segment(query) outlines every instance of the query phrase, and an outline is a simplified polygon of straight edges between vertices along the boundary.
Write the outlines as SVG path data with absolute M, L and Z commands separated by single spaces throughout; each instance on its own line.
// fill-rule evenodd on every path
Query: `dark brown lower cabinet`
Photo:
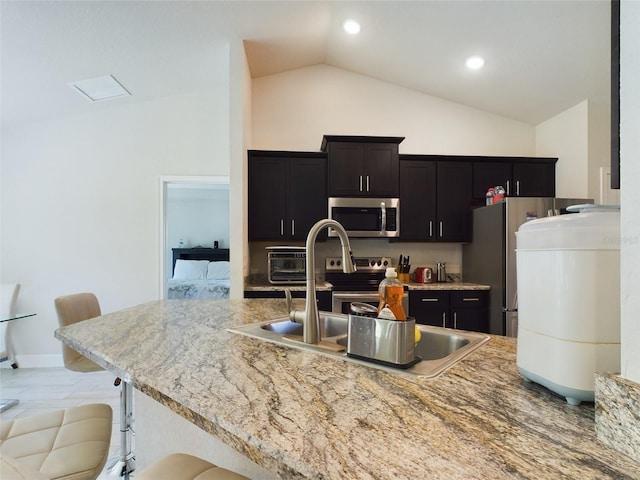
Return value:
M 436 326 L 489 333 L 489 292 L 485 290 L 410 290 L 409 295 L 409 315 L 415 318 L 417 323 Z

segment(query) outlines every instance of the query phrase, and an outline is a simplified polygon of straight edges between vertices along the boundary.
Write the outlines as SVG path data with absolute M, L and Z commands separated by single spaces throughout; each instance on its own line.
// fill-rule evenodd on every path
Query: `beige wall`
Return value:
M 498 116 L 326 65 L 309 67 L 253 80 L 253 136 L 252 147 L 256 149 L 269 149 L 319 151 L 323 134 L 403 136 L 407 138 L 399 145 L 400 153 L 446 154 L 527 155 L 535 154 L 535 130 L 533 126 Z
M 587 100 L 567 110 L 540 124 L 536 128 L 536 155 L 541 156 L 558 157 L 559 159 L 556 165 L 556 196 L 566 198 L 590 198 L 588 184 L 589 170 L 588 166 L 589 150 L 588 126 L 589 122 L 589 104 Z

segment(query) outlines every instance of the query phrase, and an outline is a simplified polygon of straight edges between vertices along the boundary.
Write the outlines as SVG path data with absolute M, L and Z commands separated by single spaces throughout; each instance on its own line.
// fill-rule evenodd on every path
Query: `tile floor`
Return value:
M 33 415 L 63 408 L 92 403 L 107 403 L 113 408 L 114 416 L 110 453 L 110 458 L 118 452 L 120 442 L 119 427 L 119 400 L 120 388 L 113 385 L 114 379 L 113 374 L 106 372 L 95 372 L 89 373 L 73 372 L 62 367 L 58 368 L 44 368 L 22 369 L 0 368 L 0 399 L 18 399 L 20 403 L 0 413 L 1 420 Z M 103 473 L 98 480 L 107 478 Z

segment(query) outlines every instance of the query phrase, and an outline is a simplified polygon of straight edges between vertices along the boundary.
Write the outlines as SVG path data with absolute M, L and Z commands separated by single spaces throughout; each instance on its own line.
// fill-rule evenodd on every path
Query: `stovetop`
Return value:
M 356 268 L 356 272 L 347 274 L 342 271 L 342 257 L 327 257 L 325 260 L 325 277 L 327 282 L 333 284 L 334 290 L 349 291 L 365 291 L 376 290 L 380 282 L 385 277 L 386 268 L 393 266 L 391 257 L 354 257 Z
M 379 273 L 380 271 L 385 272 L 387 267 L 393 266 L 391 257 L 354 257 L 354 261 L 358 272 L 363 273 Z M 334 272 L 342 273 L 342 257 L 327 257 L 325 260 L 325 273 Z

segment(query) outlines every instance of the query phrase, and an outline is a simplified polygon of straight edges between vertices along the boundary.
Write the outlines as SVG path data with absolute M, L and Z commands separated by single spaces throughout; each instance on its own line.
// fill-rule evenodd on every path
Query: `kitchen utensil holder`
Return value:
M 405 321 L 389 320 L 349 314 L 348 319 L 348 332 L 347 355 L 353 357 L 386 365 L 397 368 L 410 368 L 422 359 L 415 357 L 415 319 L 410 317 Z

